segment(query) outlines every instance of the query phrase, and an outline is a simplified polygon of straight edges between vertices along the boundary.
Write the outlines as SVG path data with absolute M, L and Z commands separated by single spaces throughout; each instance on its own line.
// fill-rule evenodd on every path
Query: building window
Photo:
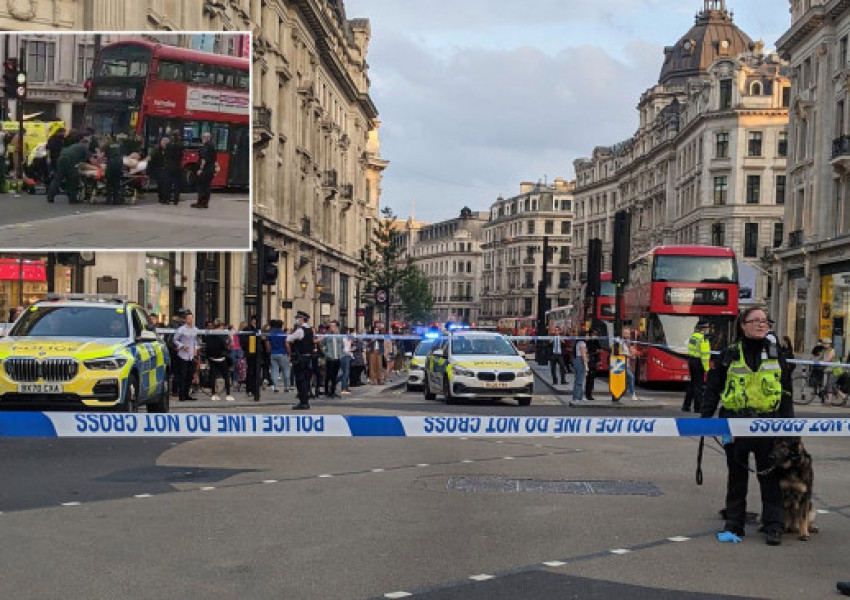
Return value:
M 524 298 L 524 308 L 523 315 L 531 315 L 532 311 L 532 299 L 530 298 Z
M 761 82 L 755 81 L 751 83 L 750 90 L 750 94 L 754 96 L 758 96 L 762 95 L 762 86 Z
M 535 222 L 531 220 L 527 221 L 527 233 L 530 234 L 534 234 L 535 232 Z
M 53 42 L 35 41 L 29 40 L 26 45 L 27 64 L 26 64 L 29 81 L 36 82 L 43 82 L 54 81 L 54 65 L 55 45 Z
M 720 110 L 723 110 L 731 108 L 732 100 L 732 79 L 725 79 L 720 81 L 720 101 L 719 106 Z
M 725 205 L 726 203 L 728 187 L 728 176 L 719 176 L 714 178 L 714 205 Z
M 785 201 L 786 181 L 786 175 L 776 175 L 776 194 L 775 199 L 777 205 L 784 205 Z
M 561 234 L 564 235 L 569 235 L 571 232 L 571 222 L 569 221 L 562 221 L 561 224 Z
M 572 204 L 570 200 L 561 200 L 560 207 L 562 211 L 570 211 L 572 208 L 571 204 Z
M 848 36 L 846 35 L 840 39 L 839 44 L 838 69 L 842 69 L 846 66 L 847 62 L 848 40 Z
M 716 135 L 716 158 L 728 158 L 729 132 L 722 132 L 717 134 Z
M 754 157 L 758 156 L 762 156 L 762 140 L 763 134 L 759 131 L 754 131 L 749 133 L 748 140 L 748 156 Z
M 560 251 L 560 258 L 559 260 L 560 264 L 569 264 L 570 258 L 570 246 L 561 246 Z
M 777 153 L 779 157 L 786 157 L 787 155 L 788 135 L 787 131 L 782 131 L 778 133 L 778 138 Z
M 776 248 L 782 246 L 782 244 L 784 233 L 784 222 L 778 222 L 774 224 L 773 241 L 773 247 Z
M 744 257 L 757 257 L 758 235 L 758 223 L 745 223 L 744 240 Z
M 746 183 L 746 204 L 759 204 L 760 192 L 760 175 L 748 175 Z
M 791 90 L 790 86 L 782 86 L 782 107 L 786 107 L 786 108 L 790 106 L 790 94 Z
M 91 75 L 92 71 L 94 55 L 94 49 L 87 44 L 79 44 L 77 51 L 77 71 L 75 81 L 82 84 Z
M 547 234 L 553 234 L 554 232 L 554 222 L 549 220 L 547 220 L 544 224 L 544 233 Z
M 716 223 L 712 225 L 711 233 L 712 231 L 712 245 L 717 246 L 725 246 L 725 223 Z

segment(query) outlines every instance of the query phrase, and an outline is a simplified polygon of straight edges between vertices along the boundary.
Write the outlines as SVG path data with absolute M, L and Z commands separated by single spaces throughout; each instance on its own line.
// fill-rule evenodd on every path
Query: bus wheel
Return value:
M 182 192 L 196 192 L 197 174 L 197 168 L 191 165 L 187 165 L 183 170 L 182 175 Z

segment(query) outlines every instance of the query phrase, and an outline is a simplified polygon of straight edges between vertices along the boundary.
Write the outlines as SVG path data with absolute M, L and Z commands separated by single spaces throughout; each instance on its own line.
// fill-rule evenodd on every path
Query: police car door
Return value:
M 132 330 L 134 338 L 134 353 L 138 362 L 139 374 L 140 400 L 144 401 L 156 397 L 163 378 L 159 377 L 157 366 L 164 365 L 162 350 L 157 342 L 141 340 L 142 331 L 148 328 L 148 317 L 140 307 L 133 307 L 131 312 L 132 318 Z
M 451 338 L 447 338 L 441 341 L 440 348 L 442 351 L 442 356 L 435 356 L 434 358 L 435 362 L 433 372 L 433 381 L 436 386 L 441 386 L 444 374 L 446 370 L 446 366 L 448 363 Z M 438 387 L 437 389 L 442 389 Z

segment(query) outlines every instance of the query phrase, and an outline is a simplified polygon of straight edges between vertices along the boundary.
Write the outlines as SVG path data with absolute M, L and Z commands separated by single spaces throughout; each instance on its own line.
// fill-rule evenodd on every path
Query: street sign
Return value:
M 388 301 L 388 292 L 386 288 L 381 287 L 376 289 L 375 294 L 375 302 L 378 304 L 386 304 Z
M 625 392 L 626 376 L 626 360 L 624 355 L 611 355 L 609 362 L 609 385 L 612 396 L 615 401 L 620 399 Z

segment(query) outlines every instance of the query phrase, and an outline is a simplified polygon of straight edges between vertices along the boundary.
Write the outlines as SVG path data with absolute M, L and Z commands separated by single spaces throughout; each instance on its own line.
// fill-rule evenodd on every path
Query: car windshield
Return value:
M 488 337 L 490 336 L 472 337 L 461 336 L 452 339 L 451 351 L 453 355 L 509 355 L 513 356 L 517 354 L 514 348 L 504 337 L 498 336 Z
M 423 356 L 427 355 L 434 345 L 436 340 L 423 340 L 416 348 L 414 354 L 416 356 Z
M 71 337 L 128 338 L 128 331 L 126 315 L 123 309 L 77 306 L 33 306 L 22 315 L 10 332 L 10 336 Z

